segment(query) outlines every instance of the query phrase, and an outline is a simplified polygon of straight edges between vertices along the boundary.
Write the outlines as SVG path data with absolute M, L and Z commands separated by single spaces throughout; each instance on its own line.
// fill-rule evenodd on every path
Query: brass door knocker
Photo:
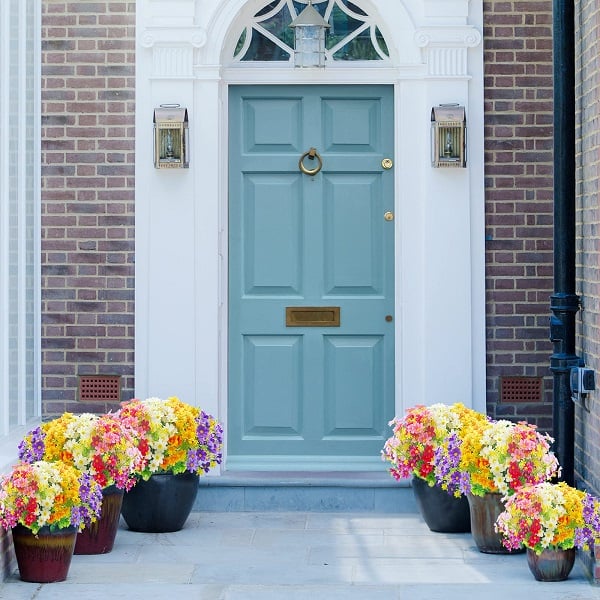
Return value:
M 321 157 L 315 148 L 311 147 L 308 151 L 303 154 L 300 159 L 298 165 L 301 172 L 308 175 L 313 176 L 317 174 L 322 168 L 323 164 Z M 306 168 L 304 162 L 307 157 L 310 160 L 317 160 L 317 164 L 315 168 L 311 169 Z

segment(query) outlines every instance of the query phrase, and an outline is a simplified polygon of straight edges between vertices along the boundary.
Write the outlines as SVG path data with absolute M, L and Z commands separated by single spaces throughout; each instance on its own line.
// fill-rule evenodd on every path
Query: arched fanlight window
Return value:
M 326 48 L 326 61 L 389 61 L 389 52 L 384 37 L 374 19 L 356 4 L 347 0 L 312 0 L 312 5 L 330 25 L 327 35 Z M 236 62 L 266 61 L 271 62 L 276 61 L 291 62 L 294 51 L 294 32 L 290 25 L 308 4 L 308 0 L 273 0 L 256 12 L 240 34 L 233 57 Z

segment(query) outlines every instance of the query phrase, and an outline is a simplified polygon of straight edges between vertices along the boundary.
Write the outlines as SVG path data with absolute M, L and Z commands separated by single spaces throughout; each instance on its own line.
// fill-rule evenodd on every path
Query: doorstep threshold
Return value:
M 385 488 L 410 487 L 410 480 L 396 481 L 388 472 L 366 471 L 353 472 L 345 471 L 332 471 L 306 472 L 296 471 L 292 472 L 280 471 L 225 471 L 221 475 L 200 477 L 200 486 L 209 487 L 326 487 Z

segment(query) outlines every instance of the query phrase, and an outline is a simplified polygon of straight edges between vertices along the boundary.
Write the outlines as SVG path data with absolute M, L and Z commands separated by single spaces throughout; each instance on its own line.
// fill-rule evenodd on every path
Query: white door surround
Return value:
M 142 0 L 137 3 L 136 92 L 136 392 L 137 397 L 178 395 L 181 399 L 201 406 L 223 421 L 227 421 L 227 178 L 228 134 L 227 89 L 230 84 L 382 83 L 395 86 L 395 127 L 396 327 L 396 414 L 417 403 L 460 402 L 485 411 L 484 171 L 483 166 L 483 92 L 482 3 L 463 0 L 403 2 L 396 0 L 355 0 L 355 4 L 379 21 L 390 52 L 390 64 L 379 66 L 368 63 L 331 65 L 323 69 L 295 69 L 287 63 L 234 64 L 231 57 L 244 23 L 267 2 L 263 0 Z M 157 170 L 152 166 L 152 109 L 164 103 L 177 103 L 188 108 L 190 127 L 190 169 Z M 430 165 L 430 115 L 432 106 L 453 102 L 466 106 L 468 133 L 467 169 L 433 169 Z

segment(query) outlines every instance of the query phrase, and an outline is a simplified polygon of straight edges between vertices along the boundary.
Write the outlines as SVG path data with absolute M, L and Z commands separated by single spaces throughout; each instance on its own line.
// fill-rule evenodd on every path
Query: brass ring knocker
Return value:
M 311 147 L 308 151 L 303 154 L 300 159 L 298 165 L 301 172 L 308 175 L 313 176 L 317 174 L 322 168 L 323 164 L 321 157 L 315 148 Z M 310 161 L 316 158 L 318 163 L 316 167 L 312 169 L 307 169 L 304 164 L 304 160 L 308 157 Z

